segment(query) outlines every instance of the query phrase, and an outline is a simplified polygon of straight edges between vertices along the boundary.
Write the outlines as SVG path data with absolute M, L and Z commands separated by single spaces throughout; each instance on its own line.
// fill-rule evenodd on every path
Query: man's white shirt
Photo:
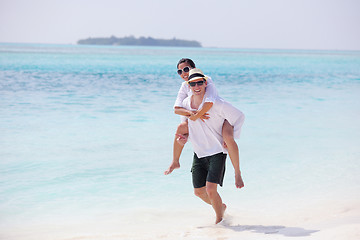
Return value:
M 219 153 L 227 153 L 227 150 L 223 146 L 222 128 L 225 118 L 234 128 L 234 138 L 239 138 L 241 130 L 245 117 L 243 113 L 238 109 L 233 106 L 228 102 L 219 97 L 214 100 L 212 108 L 208 112 L 210 118 L 204 122 L 200 119 L 195 120 L 197 121 L 188 120 L 189 135 L 189 139 L 193 146 L 194 151 L 197 155 L 200 158 L 213 155 Z M 182 104 L 183 107 L 189 110 L 197 110 L 191 108 L 191 95 L 190 97 L 185 98 Z M 206 97 L 206 92 L 202 103 L 199 107 L 200 110 L 205 101 Z M 182 121 L 186 121 L 188 119 L 186 117 L 182 117 Z

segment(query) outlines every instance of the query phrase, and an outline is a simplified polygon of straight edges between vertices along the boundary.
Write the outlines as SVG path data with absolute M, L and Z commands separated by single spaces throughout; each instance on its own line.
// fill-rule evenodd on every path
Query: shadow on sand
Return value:
M 309 236 L 313 233 L 320 231 L 318 230 L 309 230 L 297 227 L 274 226 L 252 225 L 233 225 L 228 224 L 224 221 L 219 224 L 223 227 L 238 232 L 251 231 L 249 232 L 268 234 L 278 234 L 283 235 L 289 237 L 298 237 Z
M 308 230 L 303 228 L 295 227 L 278 226 L 274 225 L 275 226 L 253 225 L 233 225 L 229 222 L 225 220 L 222 221 L 222 222 L 215 226 L 217 227 L 231 230 L 237 232 L 243 232 L 247 231 L 255 233 L 270 234 L 277 234 L 282 235 L 288 237 L 302 237 L 309 236 L 313 233 L 320 231 L 318 230 Z M 198 227 L 198 229 L 203 229 L 208 227 L 212 228 L 214 226 L 205 226 L 203 227 Z

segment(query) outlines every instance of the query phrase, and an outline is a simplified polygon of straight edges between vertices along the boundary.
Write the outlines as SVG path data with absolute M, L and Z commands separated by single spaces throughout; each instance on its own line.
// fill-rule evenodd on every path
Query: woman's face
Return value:
M 178 70 L 181 70 L 181 74 L 179 74 L 181 78 L 185 81 L 188 81 L 189 71 L 185 72 L 187 71 L 184 71 L 184 68 L 188 67 L 190 71 L 191 68 L 192 70 L 192 68 L 189 63 L 185 62 L 178 65 Z M 186 68 L 185 70 L 187 70 Z

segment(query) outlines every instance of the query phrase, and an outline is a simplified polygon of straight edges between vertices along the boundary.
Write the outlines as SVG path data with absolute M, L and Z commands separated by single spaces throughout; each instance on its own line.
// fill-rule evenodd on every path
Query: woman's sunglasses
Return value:
M 191 87 L 195 87 L 197 83 L 198 86 L 202 86 L 203 85 L 205 81 L 203 80 L 195 82 L 188 82 Z
M 182 69 L 177 70 L 177 72 L 180 76 L 181 75 L 183 71 L 184 72 L 186 73 L 190 71 L 190 68 L 187 66 Z

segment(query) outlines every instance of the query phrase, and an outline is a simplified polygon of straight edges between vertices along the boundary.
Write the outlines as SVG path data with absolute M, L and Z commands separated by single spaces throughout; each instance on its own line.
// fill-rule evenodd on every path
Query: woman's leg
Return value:
M 224 142 L 228 150 L 228 153 L 235 171 L 235 184 L 237 188 L 242 188 L 244 185 L 241 175 L 239 163 L 239 151 L 238 146 L 235 140 L 234 139 L 234 129 L 232 125 L 226 120 L 225 119 L 222 130 Z
M 188 132 L 188 123 L 186 122 L 182 122 L 184 123 L 179 124 L 175 135 L 173 147 L 173 160 L 171 164 L 168 169 L 164 172 L 166 176 L 167 175 L 169 174 L 175 169 L 180 168 L 179 158 L 180 158 L 182 151 L 187 140 Z

